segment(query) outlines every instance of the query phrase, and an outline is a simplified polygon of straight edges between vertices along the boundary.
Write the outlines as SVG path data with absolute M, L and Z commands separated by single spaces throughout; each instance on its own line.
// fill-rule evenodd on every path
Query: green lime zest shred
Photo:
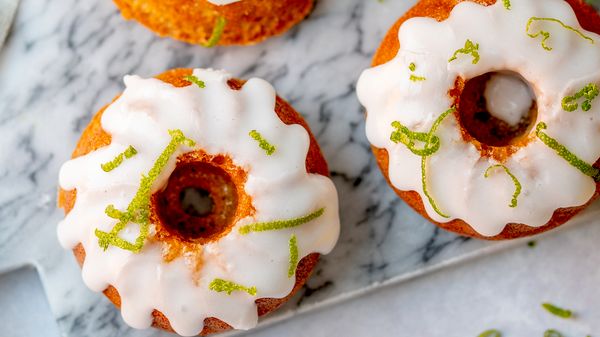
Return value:
M 106 163 L 101 164 L 102 171 L 109 172 L 115 169 L 122 164 L 123 161 L 132 157 L 137 154 L 137 150 L 132 146 L 130 145 L 125 151 L 116 156 L 113 160 Z
M 559 332 L 557 330 L 551 329 L 549 329 L 544 332 L 544 337 L 563 337 L 563 335 Z
M 285 220 L 279 220 L 268 222 L 256 223 L 240 227 L 239 230 L 240 234 L 244 235 L 248 234 L 252 232 L 261 232 L 266 231 L 286 229 L 296 227 L 309 222 L 323 215 L 326 208 L 321 208 L 307 215 L 301 217 Z
M 290 254 L 289 261 L 288 278 L 291 278 L 295 273 L 298 263 L 299 258 L 299 254 L 296 235 L 292 234 L 289 241 L 289 248 Z
M 433 124 L 429 132 L 425 133 L 412 131 L 397 121 L 392 122 L 392 125 L 396 130 L 391 133 L 390 140 L 395 143 L 402 143 L 414 154 L 421 157 L 421 178 L 423 191 L 434 211 L 441 216 L 445 218 L 449 218 L 449 216 L 442 212 L 428 190 L 427 183 L 427 158 L 433 155 L 440 149 L 441 143 L 439 137 L 435 135 L 435 133 L 442 122 L 447 116 L 455 112 L 456 108 L 452 107 L 440 115 Z M 422 147 L 417 147 L 416 142 L 418 141 L 423 143 Z
M 105 213 L 111 218 L 119 220 L 123 218 L 125 215 L 126 214 L 118 210 L 113 206 L 115 205 L 108 205 L 105 209 Z
M 269 141 L 265 140 L 259 132 L 255 130 L 251 130 L 248 135 L 259 143 L 259 147 L 265 151 L 267 155 L 271 155 L 276 151 L 276 147 L 268 142 Z
M 243 291 L 247 293 L 252 296 L 257 296 L 257 288 L 253 286 L 254 287 L 248 287 L 240 285 L 236 283 L 218 278 L 215 278 L 209 285 L 209 289 L 216 292 L 226 292 L 229 296 L 235 291 Z
M 396 130 L 390 135 L 390 140 L 395 143 L 402 143 L 414 154 L 418 156 L 431 156 L 440 149 L 440 138 L 434 135 L 428 143 L 430 133 L 418 132 L 414 132 L 409 129 L 397 121 L 393 121 L 392 125 Z M 422 148 L 417 147 L 416 141 L 424 143 Z
M 565 318 L 571 318 L 573 315 L 572 311 L 567 309 L 561 308 L 553 304 L 549 303 L 543 303 L 542 306 L 545 310 L 554 315 L 558 317 Z
M 547 43 L 551 36 L 550 32 L 542 30 L 535 34 L 531 33 L 531 27 L 534 22 L 539 22 L 541 21 L 557 23 L 567 30 L 574 32 L 582 38 L 589 41 L 592 45 L 595 43 L 594 39 L 586 35 L 581 31 L 571 26 L 567 25 L 560 20 L 554 18 L 536 17 L 531 17 L 528 22 L 526 26 L 526 32 L 528 36 L 534 39 L 540 36 L 544 37 L 542 38 L 541 44 L 544 49 L 548 51 L 552 51 L 554 49 L 547 44 Z
M 490 176 L 491 171 L 497 168 L 502 168 L 509 176 L 513 182 L 515 186 L 515 191 L 513 194 L 509 207 L 513 208 L 517 207 L 518 203 L 518 198 L 521 192 L 522 188 L 521 184 L 519 181 L 506 166 L 499 164 L 495 165 L 493 165 L 489 167 L 488 168 L 485 172 L 484 177 L 487 178 Z
M 600 181 L 600 171 L 596 168 L 584 161 L 579 158 L 556 140 L 548 135 L 541 130 L 547 129 L 546 123 L 540 122 L 536 127 L 536 134 L 539 139 L 546 145 L 552 149 L 560 156 L 584 174 L 591 177 L 596 181 Z
M 503 0 L 503 4 L 505 8 L 505 9 L 510 10 L 511 10 L 511 1 L 509 0 Z
M 562 101 L 562 107 L 565 111 L 570 112 L 576 111 L 579 107 L 578 100 L 585 97 L 585 99 L 581 106 L 582 110 L 587 112 L 587 111 L 591 110 L 592 106 L 591 104 L 594 99 L 598 97 L 600 93 L 600 89 L 597 84 L 590 83 L 573 95 L 564 97 Z
M 453 55 L 448 61 L 448 62 L 452 62 L 458 59 L 458 55 L 460 54 L 471 55 L 473 58 L 472 64 L 477 64 L 480 60 L 479 48 L 479 44 L 474 44 L 471 40 L 467 39 L 464 47 L 455 51 Z
M 425 81 L 426 79 L 426 77 L 418 76 L 411 74 L 409 79 L 413 82 L 418 82 Z M 410 71 L 413 72 L 417 69 L 416 64 L 414 63 L 410 63 L 409 68 Z
M 492 330 L 487 330 L 478 335 L 478 337 L 502 337 L 502 336 L 501 332 L 495 329 L 490 329 Z
M 425 77 L 419 76 L 418 76 L 411 74 L 409 80 L 410 78 L 410 81 L 414 82 L 418 82 L 425 81 L 426 79 Z
M 185 80 L 197 85 L 200 88 L 205 88 L 205 82 L 199 79 L 194 75 L 188 75 L 184 76 L 184 78 Z
M 211 48 L 217 45 L 217 44 L 220 40 L 224 31 L 227 22 L 226 20 L 223 16 L 219 16 L 221 17 L 218 17 L 216 23 L 214 27 L 211 35 L 207 42 L 200 44 L 203 46 L 207 48 Z
M 535 248 L 537 244 L 537 241 L 533 240 L 528 242 L 527 241 L 527 246 L 530 248 Z
M 449 218 L 450 216 L 442 212 L 433 198 L 430 193 L 427 186 L 427 160 L 428 156 L 421 156 L 421 173 L 422 187 L 423 191 L 435 212 L 441 216 L 445 218 Z M 433 142 L 434 135 L 440 125 L 447 116 L 455 112 L 457 108 L 453 107 L 443 113 L 437 118 L 429 132 L 426 144 Z
M 131 251 L 135 253 L 139 253 L 143 247 L 146 238 L 149 232 L 149 224 L 151 191 L 151 187 L 167 164 L 170 158 L 181 144 L 191 147 L 195 145 L 194 141 L 185 137 L 181 130 L 169 130 L 171 140 L 167 146 L 159 156 L 150 170 L 147 175 L 142 175 L 139 188 L 125 211 L 118 210 L 111 204 L 106 207 L 105 212 L 109 217 L 119 220 L 109 233 L 96 229 L 95 234 L 98 238 L 99 246 L 105 250 L 111 245 L 122 249 Z M 118 236 L 129 222 L 132 222 L 140 225 L 140 233 L 133 243 L 123 239 Z

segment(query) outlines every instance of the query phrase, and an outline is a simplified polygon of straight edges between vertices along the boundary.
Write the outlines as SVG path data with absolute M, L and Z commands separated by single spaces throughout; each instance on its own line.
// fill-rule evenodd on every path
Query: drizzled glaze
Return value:
M 585 162 L 592 164 L 600 157 L 600 104 L 594 105 L 589 112 L 566 113 L 561 106 L 562 98 L 572 95 L 589 83 L 600 83 L 600 36 L 584 30 L 579 24 L 571 7 L 564 0 L 513 0 L 508 10 L 500 0 L 490 7 L 466 1 L 455 6 L 447 20 L 439 22 L 431 18 L 414 18 L 405 22 L 399 30 L 400 49 L 395 58 L 387 63 L 365 71 L 360 78 L 357 88 L 359 99 L 368 112 L 366 129 L 369 141 L 377 148 L 387 149 L 389 156 L 389 177 L 394 187 L 404 191 L 417 191 L 423 200 L 429 216 L 439 223 L 461 218 L 481 234 L 489 237 L 499 234 L 508 223 L 523 223 L 536 228 L 547 223 L 556 209 L 583 205 L 593 196 L 596 186 L 595 181 L 570 164 L 535 136 L 535 128 L 529 136 L 532 141 L 501 163 L 489 158 L 483 158 L 473 144 L 463 141 L 456 117 L 446 118 L 436 133 L 441 143 L 440 149 L 428 159 L 427 188 L 440 210 L 449 217 L 443 217 L 435 211 L 423 192 L 421 174 L 421 157 L 414 154 L 403 144 L 391 142 L 390 136 L 395 130 L 391 123 L 397 121 L 414 132 L 427 132 L 435 120 L 455 103 L 447 93 L 454 87 L 456 78 L 471 79 L 489 72 L 510 71 L 518 73 L 529 82 L 536 96 L 538 108 L 537 123 L 545 122 L 549 128 L 545 131 Z M 521 182 L 522 188 L 517 207 L 509 207 L 515 186 L 506 175 L 496 174 L 485 178 L 486 168 L 502 163 Z M 419 64 L 419 72 L 428 81 L 414 82 L 409 80 L 411 63 Z M 470 51 L 476 50 L 478 59 L 472 54 L 457 54 L 456 50 L 465 49 L 465 41 L 472 41 Z M 568 29 L 552 20 L 530 20 L 534 18 L 553 18 L 576 30 Z
M 240 0 L 207 0 L 208 2 L 219 6 L 226 5 L 237 2 L 242 1 Z
M 58 227 L 58 237 L 63 246 L 70 249 L 81 243 L 87 252 L 82 274 L 86 285 L 95 291 L 101 291 L 112 284 L 121 295 L 123 319 L 137 329 L 151 326 L 153 309 L 161 311 L 169 320 L 174 330 L 181 335 L 196 335 L 202 330 L 205 317 L 216 317 L 238 329 L 251 328 L 257 324 L 256 298 L 282 298 L 293 289 L 295 277 L 288 277 L 290 258 L 289 239 L 294 234 L 299 258 L 314 252 L 326 254 L 334 247 L 339 231 L 337 194 L 332 181 L 324 176 L 306 173 L 305 162 L 309 146 L 309 136 L 301 125 L 285 125 L 275 114 L 275 91 L 266 81 L 251 78 L 240 90 L 231 90 L 226 82 L 232 77 L 226 72 L 196 69 L 193 74 L 205 83 L 205 89 L 194 85 L 178 88 L 156 79 L 145 79 L 135 76 L 125 76 L 126 89 L 120 97 L 106 109 L 101 119 L 102 128 L 113 137 L 110 145 L 65 163 L 60 172 L 60 187 L 66 190 L 78 189 L 74 207 Z M 175 166 L 177 157 L 198 147 L 213 155 L 226 154 L 249 174 L 244 189 L 252 198 L 252 204 L 256 211 L 254 217 L 241 219 L 225 237 L 202 246 L 202 268 L 198 274 L 180 257 L 167 263 L 163 259 L 160 243 L 151 240 L 155 225 L 150 227 L 150 237 L 138 255 L 111 245 L 106 252 L 98 245 L 95 228 L 109 232 L 117 220 L 109 218 L 103 210 L 111 203 L 118 209 L 124 209 L 137 191 L 141 174 L 148 171 L 170 140 L 168 130 L 179 129 L 197 144 L 193 149 L 184 144 L 178 148 L 152 187 L 153 193 L 163 188 Z M 255 223 L 302 217 L 323 207 L 323 214 L 295 228 L 240 234 L 239 228 Z M 256 288 L 256 297 L 244 291 L 220 292 L 209 289 L 216 279 Z M 99 166 L 121 153 L 130 145 L 138 152 L 108 174 Z M 278 148 L 269 157 L 248 133 L 256 129 Z M 130 223 L 120 235 L 131 242 L 139 234 L 139 226 Z

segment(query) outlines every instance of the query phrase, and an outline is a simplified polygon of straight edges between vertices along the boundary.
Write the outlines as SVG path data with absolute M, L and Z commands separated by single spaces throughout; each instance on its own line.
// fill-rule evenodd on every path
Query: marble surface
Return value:
M 22 0 L 12 32 L 0 54 L 0 238 L 0 270 L 31 263 L 38 268 L 52 310 L 64 336 L 161 336 L 166 334 L 155 330 L 139 331 L 125 326 L 118 311 L 101 295 L 90 291 L 83 285 L 78 267 L 72 255 L 59 247 L 56 237 L 56 224 L 63 215 L 55 207 L 58 168 L 68 158 L 81 132 L 93 114 L 123 89 L 123 74 L 153 75 L 173 67 L 203 67 L 224 68 L 241 78 L 263 77 L 306 118 L 322 147 L 340 195 L 342 234 L 337 248 L 322 260 L 313 276 L 301 292 L 281 310 L 265 320 L 261 326 L 280 321 L 291 322 L 295 312 L 309 312 L 334 305 L 365 291 L 379 293 L 374 288 L 387 284 L 383 289 L 398 287 L 408 280 L 468 259 L 507 249 L 520 243 L 489 243 L 458 237 L 440 230 L 428 223 L 402 203 L 388 187 L 373 159 L 364 132 L 364 116 L 355 94 L 355 83 L 362 69 L 369 66 L 371 56 L 388 27 L 416 1 L 320 0 L 315 10 L 307 20 L 286 34 L 256 46 L 207 49 L 157 37 L 136 23 L 124 21 L 110 0 Z

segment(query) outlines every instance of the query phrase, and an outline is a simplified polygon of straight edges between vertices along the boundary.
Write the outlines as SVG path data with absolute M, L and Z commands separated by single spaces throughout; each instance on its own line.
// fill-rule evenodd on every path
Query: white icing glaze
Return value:
M 491 76 L 485 87 L 484 96 L 486 99 L 487 108 L 491 115 L 513 126 L 518 125 L 522 118 L 527 115 L 534 99 L 534 95 L 527 84 L 521 79 L 513 74 L 505 73 L 498 73 Z
M 216 317 L 239 329 L 251 328 L 257 324 L 256 298 L 279 298 L 286 296 L 293 288 L 295 277 L 288 278 L 289 249 L 288 242 L 292 232 L 297 236 L 300 258 L 314 252 L 325 254 L 331 251 L 338 238 L 339 226 L 337 193 L 331 180 L 324 176 L 306 173 L 305 161 L 309 145 L 309 135 L 301 125 L 285 125 L 274 112 L 276 94 L 271 85 L 260 79 L 250 79 L 240 91 L 230 89 L 226 81 L 232 77 L 226 72 L 196 69 L 193 74 L 206 83 L 206 88 L 200 89 L 195 85 L 179 88 L 155 79 L 145 79 L 135 76 L 125 76 L 126 89 L 120 97 L 106 109 L 101 121 L 103 129 L 113 137 L 110 145 L 65 163 L 60 170 L 60 186 L 65 190 L 77 189 L 77 199 L 73 209 L 58 226 L 58 237 L 64 248 L 72 248 L 81 242 L 87 252 L 82 274 L 85 282 L 93 291 L 103 291 L 110 283 L 119 291 L 122 301 L 122 314 L 125 321 L 137 329 L 151 326 L 153 308 L 166 315 L 175 331 L 182 335 L 195 335 L 201 331 L 205 317 Z M 112 246 L 105 252 L 99 247 L 95 229 L 110 231 L 117 221 L 103 213 L 106 206 L 113 203 L 117 209 L 125 209 L 138 188 L 141 174 L 147 173 L 170 140 L 168 129 L 179 129 L 208 154 L 226 154 L 248 173 L 245 191 L 251 197 L 256 213 L 254 217 L 240 220 L 229 234 L 218 241 L 203 245 L 203 265 L 197 285 L 192 279 L 192 272 L 181 257 L 169 263 L 163 262 L 160 244 L 148 240 L 139 255 Z M 250 223 L 303 216 L 325 206 L 325 213 L 320 217 L 296 228 L 240 235 L 239 227 Z M 209 290 L 209 284 L 215 277 L 258 289 L 256 297 L 239 290 L 229 295 Z M 139 153 L 109 173 L 102 172 L 100 164 L 111 160 L 131 144 Z M 192 149 L 181 145 L 153 186 L 152 193 L 162 189 L 175 167 L 176 157 Z M 255 128 L 278 149 L 269 157 L 248 134 Z M 138 225 L 130 223 L 120 236 L 132 242 L 139 232 Z
M 436 133 L 441 139 L 441 149 L 428 159 L 428 189 L 441 210 L 451 217 L 445 218 L 436 213 L 423 194 L 420 169 L 421 158 L 411 153 L 404 145 L 391 142 L 392 122 L 399 121 L 413 131 L 428 132 L 436 118 L 454 104 L 447 91 L 453 87 L 457 77 L 468 79 L 493 71 L 512 71 L 520 74 L 529 82 L 536 95 L 538 106 L 538 120 L 548 124 L 547 134 L 556 139 L 584 161 L 594 163 L 600 156 L 600 101 L 594 101 L 591 111 L 565 112 L 561 106 L 561 99 L 578 91 L 589 83 L 600 83 L 600 36 L 583 30 L 576 19 L 573 9 L 564 0 L 512 0 L 512 10 L 505 9 L 501 0 L 488 7 L 465 1 L 456 6 L 447 20 L 439 22 L 431 18 L 414 18 L 404 22 L 399 31 L 400 49 L 396 57 L 388 63 L 367 70 L 362 74 L 357 87 L 359 99 L 368 112 L 366 126 L 368 139 L 374 146 L 388 150 L 391 183 L 400 190 L 418 192 L 425 201 L 427 214 L 439 223 L 459 218 L 469 223 L 480 234 L 490 236 L 499 234 L 508 223 L 522 223 L 537 227 L 547 223 L 557 208 L 583 205 L 593 196 L 596 186 L 593 179 L 581 173 L 537 138 L 508 158 L 504 163 L 521 182 L 523 189 L 516 208 L 509 207 L 514 185 L 506 173 L 496 173 L 485 179 L 484 172 L 495 160 L 481 157 L 475 146 L 463 140 L 454 115 L 445 119 Z M 539 22 L 533 24 L 531 32 L 535 33 L 542 29 L 551 33 L 548 43 L 554 50 L 548 51 L 541 47 L 542 37 L 532 38 L 526 34 L 526 24 L 533 16 L 556 18 L 594 38 L 594 44 L 555 23 Z M 459 54 L 457 60 L 449 62 L 455 51 L 463 47 L 467 39 L 479 44 L 480 61 L 475 65 L 470 55 Z M 418 75 L 426 77 L 426 81 L 412 83 L 408 67 L 411 62 L 416 63 Z
M 241 1 L 242 0 L 206 0 L 209 2 L 215 5 L 222 6 L 222 5 L 226 5 L 237 2 Z

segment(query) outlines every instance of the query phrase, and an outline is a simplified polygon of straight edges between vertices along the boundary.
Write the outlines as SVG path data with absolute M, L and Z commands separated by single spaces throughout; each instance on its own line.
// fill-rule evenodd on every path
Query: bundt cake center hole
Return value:
M 537 116 L 537 106 L 535 94 L 528 82 L 518 73 L 507 71 L 492 72 L 470 79 L 464 84 L 464 88 L 458 100 L 458 107 L 461 125 L 468 135 L 485 145 L 496 147 L 512 145 L 528 134 Z
M 205 243 L 216 240 L 231 231 L 236 214 L 238 205 L 238 194 L 236 186 L 228 173 L 216 164 L 203 162 L 191 162 L 189 163 L 179 163 L 169 178 L 167 185 L 164 190 L 157 193 L 154 198 L 156 212 L 159 221 L 159 225 L 171 234 L 184 241 L 200 243 Z
M 183 189 L 180 194 L 180 198 L 181 206 L 184 212 L 194 217 L 200 217 L 205 216 L 211 213 L 213 209 L 214 205 L 212 198 L 207 190 L 199 188 L 192 187 L 188 187 Z

